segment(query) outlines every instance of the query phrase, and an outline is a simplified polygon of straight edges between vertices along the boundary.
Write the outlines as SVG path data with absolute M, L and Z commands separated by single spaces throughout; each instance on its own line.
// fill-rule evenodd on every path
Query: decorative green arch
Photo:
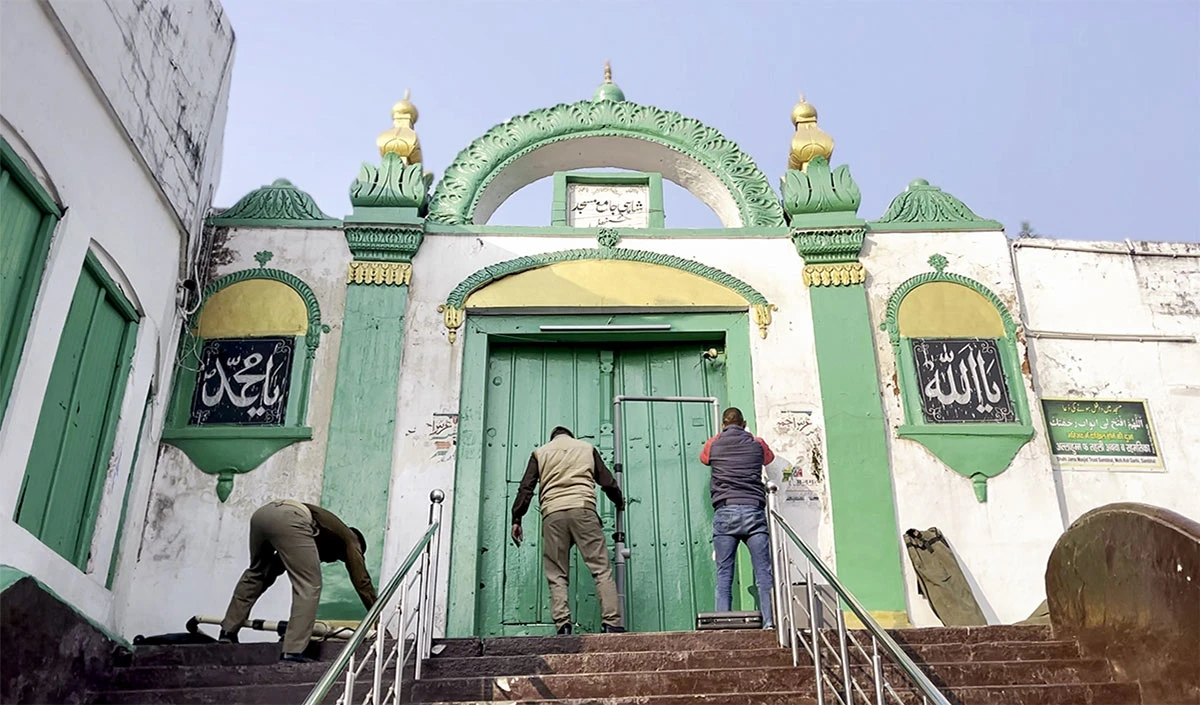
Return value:
M 499 279 L 534 269 L 564 262 L 591 260 L 613 260 L 637 262 L 669 267 L 700 276 L 736 292 L 747 301 L 761 334 L 765 339 L 776 305 L 769 302 L 761 292 L 742 280 L 717 268 L 669 254 L 639 250 L 603 246 L 599 248 L 580 248 L 519 257 L 484 267 L 461 281 L 450 293 L 445 303 L 438 308 L 444 314 L 444 322 L 450 333 L 450 341 L 454 342 L 457 330 L 462 324 L 462 314 L 467 300 L 472 293 Z M 608 233 L 602 232 L 602 239 Z
M 996 309 L 1002 320 L 1006 336 L 1015 339 L 1017 327 L 1005 305 L 991 290 L 981 283 L 961 275 L 938 270 L 915 276 L 902 283 L 887 301 L 885 323 L 880 327 L 888 332 L 891 343 L 895 346 L 900 345 L 900 335 L 898 323 L 898 314 L 902 301 L 911 291 L 924 284 L 934 282 L 950 282 L 970 288 L 985 297 Z
M 971 479 L 978 502 L 987 501 L 987 480 L 1005 471 L 1017 453 L 1032 437 L 1034 433 L 1017 346 L 1017 326 L 1004 303 L 985 285 L 967 277 L 943 271 L 947 264 L 945 256 L 934 254 L 928 262 L 936 270 L 915 276 L 902 283 L 888 299 L 885 318 L 880 328 L 887 331 L 893 348 L 905 423 L 896 429 L 897 436 L 919 442 L 954 471 Z M 918 287 L 933 282 L 948 282 L 964 286 L 984 296 L 993 306 L 1001 318 L 1005 336 L 996 341 L 1000 359 L 1016 414 L 1016 421 L 1011 423 L 971 423 L 931 424 L 925 422 L 920 407 L 920 392 L 912 349 L 904 344 L 899 330 L 898 313 L 904 298 Z
M 454 226 L 471 224 L 481 196 L 496 176 L 518 159 L 542 147 L 565 140 L 590 137 L 618 137 L 657 143 L 694 159 L 716 176 L 728 191 L 740 213 L 743 227 L 777 227 L 785 225 L 782 209 L 769 181 L 750 156 L 715 129 L 675 112 L 630 102 L 605 100 L 562 104 L 521 115 L 495 126 L 460 152 L 437 185 L 429 206 L 429 219 Z
M 320 342 L 320 334 L 330 332 L 330 326 L 321 323 L 321 315 L 319 303 L 311 288 L 302 280 L 285 270 L 262 268 L 243 270 L 226 275 L 215 280 L 205 287 L 202 296 L 201 304 L 191 316 L 189 320 L 189 329 L 194 329 L 203 306 L 215 293 L 233 284 L 255 279 L 261 279 L 277 281 L 290 287 L 300 296 L 306 306 L 308 317 L 308 330 L 305 337 L 308 359 L 313 359 Z
M 639 262 L 670 267 L 701 276 L 736 292 L 753 305 L 768 305 L 766 298 L 749 284 L 719 269 L 691 260 L 668 254 L 639 250 L 602 247 L 598 248 L 581 248 L 519 257 L 482 268 L 466 278 L 453 289 L 447 299 L 447 305 L 462 309 L 471 293 L 501 278 L 534 269 L 564 262 L 590 260 L 615 260 Z
M 313 364 L 322 333 L 330 333 L 330 327 L 322 323 L 319 302 L 310 287 L 295 275 L 282 270 L 265 268 L 265 263 L 273 256 L 264 250 L 256 255 L 263 266 L 231 273 L 215 280 L 204 288 L 200 306 L 189 316 L 188 331 L 194 331 L 203 307 L 214 294 L 231 285 L 254 279 L 273 280 L 287 285 L 300 296 L 307 310 L 308 327 L 304 337 L 307 350 L 305 358 L 293 366 L 291 381 L 292 389 L 284 424 L 280 426 L 240 426 L 236 425 L 190 426 L 187 422 L 189 404 L 196 385 L 196 372 L 203 340 L 187 332 L 182 339 L 173 398 L 162 440 L 182 450 L 202 472 L 217 476 L 216 493 L 223 503 L 231 495 L 235 476 L 255 469 L 278 451 L 294 443 L 312 439 L 312 429 L 305 424 Z

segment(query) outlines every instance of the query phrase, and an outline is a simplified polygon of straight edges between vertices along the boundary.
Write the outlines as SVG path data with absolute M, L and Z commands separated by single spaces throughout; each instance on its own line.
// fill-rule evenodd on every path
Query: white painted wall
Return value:
M 132 8 L 134 3 L 54 3 L 58 8 L 26 0 L 0 3 L 0 132 L 66 210 L 53 238 L 33 317 L 0 435 L 0 561 L 36 576 L 65 600 L 107 628 L 116 625 L 113 594 L 105 587 L 124 491 L 132 472 L 137 497 L 156 465 L 154 451 L 173 366 L 178 315 L 174 306 L 179 255 L 199 232 L 182 226 L 180 216 L 156 178 L 168 179 L 168 172 L 148 170 L 124 123 L 114 118 L 113 105 L 161 105 L 132 88 L 117 90 L 118 76 L 95 82 L 106 71 L 83 60 L 102 56 L 115 65 L 138 64 L 148 75 L 172 77 L 171 61 L 185 78 L 166 78 L 162 90 L 198 73 L 224 86 L 228 79 L 227 64 L 181 46 L 172 53 L 143 54 L 144 41 L 131 49 L 97 17 L 82 17 L 109 7 Z M 87 570 L 81 572 L 12 521 L 41 404 L 74 288 L 89 248 L 143 315 L 125 395 Z M 221 140 L 208 140 L 208 131 L 224 123 L 225 93 L 213 91 L 197 116 L 187 111 L 187 139 L 172 126 L 147 131 L 135 139 L 141 147 L 170 153 L 191 138 L 202 146 L 193 161 L 197 169 L 174 176 L 175 187 L 190 191 L 193 211 L 204 211 L 213 184 L 213 162 Z M 153 382 L 155 391 L 137 468 L 130 468 L 146 399 Z M 233 39 L 217 24 L 206 30 L 228 46 Z M 192 23 L 185 36 L 200 38 L 203 24 Z M 71 16 L 69 34 L 57 18 Z M 164 155 L 162 164 L 168 171 L 176 160 Z
M 64 46 L 82 58 L 103 94 L 110 109 L 188 232 L 196 233 L 208 209 L 218 179 L 234 50 L 233 29 L 218 0 L 80 2 L 76 0 L 49 0 L 43 5 L 48 20 L 57 24 Z
M 1043 575 L 1049 552 L 1064 527 L 1059 510 L 1041 416 L 1034 413 L 1035 439 L 1021 448 L 1008 470 L 988 481 L 988 502 L 978 503 L 969 480 L 950 469 L 918 442 L 888 434 L 899 531 L 939 527 L 958 556 L 959 561 L 989 622 L 1010 623 L 1027 617 L 1044 598 Z M 877 327 L 885 320 L 887 299 L 908 278 L 934 270 L 926 261 L 937 252 L 948 259 L 947 271 L 971 278 L 992 289 L 1018 321 L 1017 294 L 1004 233 L 996 232 L 916 233 L 873 233 L 868 236 L 862 259 L 867 271 L 867 291 L 886 421 L 890 430 L 905 423 L 896 377 L 896 359 L 887 333 Z M 902 558 L 910 617 L 915 626 L 940 626 L 926 600 L 917 595 L 915 574 L 906 552 Z M 1028 373 L 1022 377 L 1030 403 L 1035 399 Z M 1026 354 L 1021 340 L 1017 349 L 1021 360 Z
M 1015 258 L 1026 310 L 1030 353 L 1039 394 L 1051 398 L 1145 399 L 1159 443 L 1163 467 L 1155 471 L 1139 471 L 1126 468 L 1054 468 L 1064 517 L 1070 523 L 1089 510 L 1112 502 L 1133 501 L 1169 508 L 1193 519 L 1200 519 L 1200 503 L 1195 494 L 1200 481 L 1200 436 L 1195 425 L 1200 416 L 1200 343 L 1067 340 L 1038 337 L 1038 331 L 1092 334 L 1200 336 L 1200 245 L 1180 243 L 1133 243 L 1136 251 L 1156 254 L 1130 256 L 1125 243 L 1087 243 L 1039 240 L 1030 244 L 1019 240 Z M 1100 252 L 1042 249 L 1042 245 L 1107 250 Z
M 202 473 L 182 451 L 163 443 L 159 448 L 158 464 L 144 500 L 130 504 L 141 513 L 126 526 L 127 536 L 140 536 L 134 557 L 118 608 L 119 626 L 126 636 L 181 630 L 190 615 L 223 616 L 237 579 L 249 564 L 248 529 L 251 514 L 268 501 L 286 497 L 319 504 L 346 294 L 346 271 L 351 256 L 340 229 L 267 229 L 231 228 L 219 241 L 221 254 L 231 258 L 214 272 L 214 279 L 236 271 L 259 268 L 253 256 L 262 249 L 274 253 L 267 266 L 293 273 L 312 289 L 320 304 L 322 319 L 332 330 L 323 336 L 314 361 L 307 419 L 314 438 L 284 448 L 251 472 L 235 476 L 232 493 L 224 504 L 216 497 L 216 476 Z M 253 616 L 272 620 L 287 619 L 291 593 L 284 578 L 259 601 Z M 242 640 L 276 640 L 271 636 L 247 631 Z

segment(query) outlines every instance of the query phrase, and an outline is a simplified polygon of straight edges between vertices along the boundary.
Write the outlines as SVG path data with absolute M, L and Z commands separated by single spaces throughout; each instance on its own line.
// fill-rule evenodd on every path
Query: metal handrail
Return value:
M 791 644 L 795 661 L 797 633 L 792 605 L 794 601 L 790 591 L 787 549 L 782 540 L 784 536 L 804 554 L 809 564 L 807 583 L 809 618 L 812 642 L 812 650 L 817 671 L 816 682 L 819 702 L 823 703 L 823 681 L 820 663 L 818 632 L 815 609 L 816 600 L 811 578 L 813 567 L 819 573 L 860 621 L 871 636 L 875 652 L 871 659 L 875 679 L 876 703 L 883 703 L 882 691 L 886 687 L 891 690 L 883 681 L 878 649 L 882 650 L 904 673 L 924 698 L 937 705 L 950 705 L 950 701 L 938 689 L 912 659 L 878 623 L 807 544 L 799 537 L 777 510 L 777 484 L 771 482 L 767 485 L 772 538 L 776 543 L 777 549 L 783 556 L 783 570 L 775 570 L 775 595 L 778 614 L 776 620 L 782 641 L 784 622 L 789 624 L 788 640 Z M 847 631 L 844 625 L 844 614 L 838 609 L 839 642 L 846 690 L 852 689 L 845 639 Z M 787 600 L 788 611 L 785 616 L 782 609 L 782 600 Z M 853 693 L 847 693 L 848 702 L 853 702 Z
M 404 580 L 420 559 L 420 565 L 413 577 L 418 578 L 420 587 L 414 612 L 416 630 L 414 648 L 416 662 L 415 679 L 420 679 L 421 661 L 429 656 L 432 638 L 432 621 L 438 555 L 440 546 L 441 511 L 445 493 L 438 488 L 429 493 L 431 502 L 429 527 L 377 596 L 376 601 L 350 637 L 341 651 L 304 701 L 303 705 L 316 705 L 322 701 L 342 674 L 349 669 L 345 695 L 338 701 L 343 705 L 350 705 L 354 681 L 373 654 L 375 663 L 373 686 L 367 697 L 370 702 L 380 705 L 393 696 L 398 704 L 400 696 L 399 672 L 411 651 L 402 647 L 410 620 L 405 620 L 404 609 L 411 583 Z M 399 615 L 395 646 L 386 659 L 383 655 L 387 628 L 379 619 L 402 586 L 406 588 L 400 592 L 400 604 L 395 610 Z M 393 655 L 397 655 L 396 676 L 393 688 L 386 698 L 380 696 L 382 671 Z M 373 629 L 376 636 L 375 642 L 364 656 L 363 663 L 356 669 L 354 665 L 355 653 Z

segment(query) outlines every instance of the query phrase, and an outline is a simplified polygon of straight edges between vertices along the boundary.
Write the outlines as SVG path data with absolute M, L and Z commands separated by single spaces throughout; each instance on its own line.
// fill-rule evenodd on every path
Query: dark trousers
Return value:
M 603 625 L 617 626 L 621 624 L 616 588 L 612 575 L 601 522 L 595 510 L 590 508 L 578 508 L 554 512 L 542 518 L 543 567 L 549 585 L 552 613 L 556 626 L 561 627 L 571 621 L 569 602 L 569 570 L 571 545 L 578 546 L 582 558 L 592 574 L 601 608 Z

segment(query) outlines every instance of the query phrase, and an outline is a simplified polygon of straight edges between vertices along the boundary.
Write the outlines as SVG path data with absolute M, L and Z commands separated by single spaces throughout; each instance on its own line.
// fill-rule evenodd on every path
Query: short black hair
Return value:
M 367 549 L 367 543 L 363 535 L 360 530 L 354 527 L 350 527 L 350 531 L 354 533 L 358 540 L 361 548 L 362 554 L 363 552 L 364 556 Z
M 722 423 L 723 427 L 732 426 L 744 426 L 745 420 L 742 411 L 736 407 L 730 407 L 724 410 L 722 418 Z
M 556 426 L 552 431 L 550 435 L 550 439 L 552 440 L 560 435 L 566 435 L 569 437 L 574 438 L 572 431 L 566 427 L 562 426 Z

